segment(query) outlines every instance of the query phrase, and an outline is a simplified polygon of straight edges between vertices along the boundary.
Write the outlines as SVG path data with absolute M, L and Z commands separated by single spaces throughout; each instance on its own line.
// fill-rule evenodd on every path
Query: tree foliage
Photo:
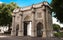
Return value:
M 10 25 L 12 21 L 12 15 L 11 15 L 13 10 L 16 8 L 18 8 L 17 4 L 13 2 L 12 2 L 9 4 L 4 3 L 0 4 L 0 26 L 6 25 L 4 26 L 9 25 Z
M 59 19 L 62 24 L 63 22 L 63 0 L 52 0 L 51 5 L 53 9 L 52 11 L 55 12 L 56 15 L 54 16 L 57 17 L 58 21 Z
M 56 32 L 58 33 L 54 33 L 54 36 L 59 38 L 63 37 L 63 32 Z
M 60 29 L 60 26 L 57 24 L 53 24 L 53 30 L 57 31 L 58 33 Z

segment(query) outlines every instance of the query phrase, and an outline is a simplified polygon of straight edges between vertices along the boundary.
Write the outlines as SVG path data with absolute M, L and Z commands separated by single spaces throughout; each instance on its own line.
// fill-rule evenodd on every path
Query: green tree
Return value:
M 62 24 L 63 22 L 63 0 L 52 0 L 51 5 L 53 9 L 52 8 L 53 13 L 54 11 L 56 15 L 54 16 L 57 17 L 58 21 L 59 19 Z
M 13 2 L 12 2 L 8 4 L 4 3 L 0 4 L 0 26 L 7 26 L 8 24 L 9 28 L 8 33 L 12 32 L 11 31 L 10 29 L 12 21 L 12 13 L 15 8 L 19 8 L 19 6 L 17 6 L 17 4 Z
M 60 26 L 57 24 L 53 24 L 53 30 L 57 31 L 58 33 L 60 29 Z
M 11 4 L 6 4 L 4 3 L 0 4 L 0 26 L 6 25 L 4 26 L 9 25 L 10 27 L 12 20 L 12 15 L 11 15 L 14 9 L 19 7 L 17 5 L 17 4 L 13 2 L 9 3 Z

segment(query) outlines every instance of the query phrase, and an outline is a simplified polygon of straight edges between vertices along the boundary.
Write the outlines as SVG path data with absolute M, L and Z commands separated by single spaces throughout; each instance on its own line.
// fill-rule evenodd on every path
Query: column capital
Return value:
M 34 6 L 33 8 L 33 4 L 31 8 L 32 9 L 32 13 L 35 13 L 36 8 Z
M 37 8 L 32 8 L 32 13 L 35 13 L 35 9 Z
M 23 16 L 23 11 L 20 11 L 19 14 L 21 16 Z
M 45 11 L 46 11 L 46 8 L 43 4 L 42 6 L 42 10 Z
M 12 17 L 15 17 L 14 13 L 13 15 L 12 13 Z
M 19 15 L 22 16 L 24 15 L 20 13 Z

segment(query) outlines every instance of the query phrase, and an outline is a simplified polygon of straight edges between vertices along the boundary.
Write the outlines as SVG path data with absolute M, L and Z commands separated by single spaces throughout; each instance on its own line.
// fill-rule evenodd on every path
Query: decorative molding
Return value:
M 15 17 L 15 14 L 12 14 L 12 17 Z
M 41 8 L 42 6 L 46 6 L 50 8 L 51 9 L 53 8 L 49 6 L 48 2 L 42 2 L 42 3 L 31 5 L 33 6 L 29 6 L 21 8 L 17 8 L 13 11 L 14 13 L 17 12 L 21 11 L 22 12 L 28 10 L 30 10 L 36 8 Z

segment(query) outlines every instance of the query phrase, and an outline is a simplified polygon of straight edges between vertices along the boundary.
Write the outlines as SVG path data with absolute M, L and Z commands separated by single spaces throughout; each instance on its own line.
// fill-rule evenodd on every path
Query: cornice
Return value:
M 43 3 L 34 4 L 31 6 L 29 6 L 21 8 L 17 8 L 12 12 L 22 12 L 28 10 L 32 10 L 30 9 L 37 8 L 35 9 L 42 7 L 42 6 L 46 6 L 51 9 L 53 8 L 51 7 L 50 7 L 48 2 L 41 2 Z

